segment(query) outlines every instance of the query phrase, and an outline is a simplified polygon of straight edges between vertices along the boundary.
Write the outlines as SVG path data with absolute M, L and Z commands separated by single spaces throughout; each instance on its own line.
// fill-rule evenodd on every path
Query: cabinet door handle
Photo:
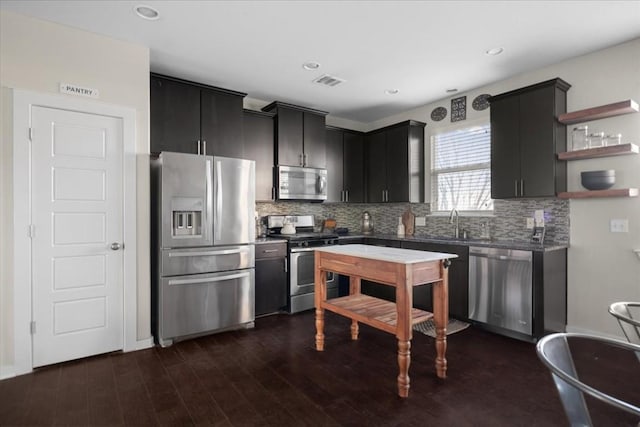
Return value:
M 201 155 L 201 141 L 199 140 L 197 140 L 197 154 L 200 155 Z
M 284 258 L 284 272 L 287 273 L 288 273 L 288 262 L 287 258 Z
M 341 194 L 340 201 L 343 202 L 344 202 L 344 190 L 341 190 Z
M 518 180 L 514 180 L 514 193 L 517 198 L 518 195 Z
M 524 180 L 520 180 L 520 196 L 523 197 L 524 197 Z
M 349 202 L 349 195 L 348 190 L 344 190 L 345 194 L 345 202 Z
M 299 154 L 299 164 L 300 166 L 304 166 L 303 159 L 303 154 Z
M 278 252 L 278 249 L 267 249 L 262 251 L 264 252 L 262 253 L 271 253 Z
M 206 140 L 203 140 L 202 143 L 203 148 L 202 153 L 203 155 L 207 155 L 206 154 L 207 143 Z
M 276 188 L 274 187 L 272 187 L 272 192 L 271 192 L 272 194 L 271 199 L 274 200 L 275 200 L 276 196 Z
M 307 155 L 305 152 L 303 155 L 303 166 L 307 166 Z

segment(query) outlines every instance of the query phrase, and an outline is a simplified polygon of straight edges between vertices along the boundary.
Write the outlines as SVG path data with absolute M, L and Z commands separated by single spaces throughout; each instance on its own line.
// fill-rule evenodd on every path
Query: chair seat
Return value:
M 618 397 L 613 396 L 611 392 L 606 393 L 582 381 L 578 376 L 575 362 L 585 357 L 580 352 L 586 347 L 575 344 L 576 341 L 589 343 L 589 348 L 612 348 L 619 352 L 630 353 L 626 359 L 634 360 L 634 354 L 640 353 L 640 346 L 623 341 L 583 334 L 567 333 L 558 333 L 543 337 L 537 344 L 537 353 L 542 362 L 550 370 L 566 414 L 572 426 L 591 426 L 592 422 L 584 396 L 588 395 L 609 405 L 637 416 L 640 422 L 640 396 L 637 402 L 628 402 Z M 600 360 L 599 369 L 611 368 L 611 372 L 596 372 L 599 376 L 611 380 L 614 375 L 618 375 L 620 381 L 627 381 L 624 370 L 637 375 L 640 371 L 640 367 L 634 363 L 626 363 L 622 364 L 617 360 L 611 360 L 608 367 L 606 361 Z M 596 352 L 594 356 L 590 350 L 588 356 L 597 360 L 599 354 L 607 354 L 606 351 Z M 574 341 L 574 346 L 570 346 L 570 341 Z M 573 354 L 570 347 L 575 347 Z

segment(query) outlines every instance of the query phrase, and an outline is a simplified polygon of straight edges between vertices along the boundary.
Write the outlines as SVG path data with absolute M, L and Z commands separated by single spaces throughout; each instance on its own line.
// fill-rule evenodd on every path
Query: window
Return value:
M 486 124 L 446 131 L 431 137 L 431 187 L 432 211 L 449 211 L 454 208 L 460 211 L 493 211 L 493 201 L 491 197 L 490 154 L 490 124 Z

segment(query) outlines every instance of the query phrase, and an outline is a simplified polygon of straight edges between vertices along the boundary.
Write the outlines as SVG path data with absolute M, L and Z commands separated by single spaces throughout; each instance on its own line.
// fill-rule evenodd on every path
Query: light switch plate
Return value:
M 625 233 L 629 231 L 628 228 L 628 219 L 611 219 L 610 222 L 610 231 L 613 232 L 620 232 Z
M 426 217 L 422 216 L 419 216 L 415 217 L 415 226 L 426 226 Z

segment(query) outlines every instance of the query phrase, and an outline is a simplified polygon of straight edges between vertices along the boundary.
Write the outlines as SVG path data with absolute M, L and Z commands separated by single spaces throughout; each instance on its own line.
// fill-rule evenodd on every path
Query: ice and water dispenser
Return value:
M 202 237 L 203 212 L 204 204 L 203 199 L 193 198 L 174 198 L 172 201 L 172 233 L 173 237 Z

